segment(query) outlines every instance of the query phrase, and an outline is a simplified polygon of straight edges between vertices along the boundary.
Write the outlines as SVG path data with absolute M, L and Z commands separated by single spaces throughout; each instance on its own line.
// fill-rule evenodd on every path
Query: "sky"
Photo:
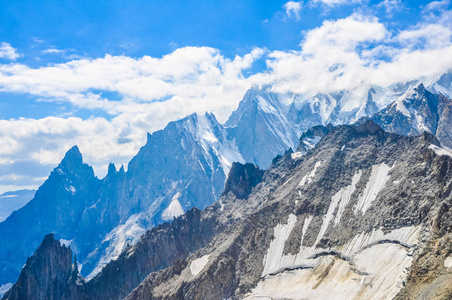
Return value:
M 73 145 L 78 144 L 86 163 L 93 166 L 98 177 L 105 176 L 109 162 L 126 165 L 146 141 L 146 133 L 164 128 L 167 123 L 193 113 L 214 112 L 220 122 L 224 122 L 240 101 L 247 89 L 254 85 L 272 84 L 276 92 L 311 95 L 355 88 L 363 84 L 384 86 L 450 70 L 452 66 L 452 6 L 450 0 L 433 1 L 381 0 L 335 0 L 271 1 L 257 0 L 201 1 L 75 0 L 71 1 L 49 0 L 0 1 L 0 192 L 40 186 Z

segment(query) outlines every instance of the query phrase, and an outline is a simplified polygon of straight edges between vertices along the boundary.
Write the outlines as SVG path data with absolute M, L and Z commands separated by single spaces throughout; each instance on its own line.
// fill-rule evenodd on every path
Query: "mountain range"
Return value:
M 311 96 L 278 94 L 269 86 L 251 88 L 224 125 L 220 124 L 213 114 L 193 115 L 170 123 L 162 130 L 149 134 L 146 143 L 129 163 L 126 171 L 110 163 L 107 176 L 102 179 L 96 178 L 91 167 L 83 163 L 82 155 L 76 146 L 69 150 L 30 202 L 0 223 L 0 237 L 4 242 L 0 247 L 0 257 L 8 257 L 0 262 L 0 283 L 9 288 L 18 277 L 24 262 L 40 244 L 45 234 L 54 233 L 41 248 L 48 244 L 59 250 L 55 243 L 49 241 L 55 238 L 77 254 L 77 268 L 65 262 L 66 273 L 81 272 L 70 276 L 76 286 L 66 295 L 94 295 L 110 299 L 117 295 L 125 297 L 151 273 L 153 290 L 157 283 L 172 277 L 166 273 L 152 273 L 167 268 L 174 274 L 184 269 L 194 251 L 208 247 L 222 247 L 209 244 L 218 239 L 227 240 L 233 236 L 229 230 L 245 222 L 250 226 L 248 218 L 259 208 L 267 205 L 284 174 L 294 172 L 286 164 L 291 166 L 307 159 L 330 136 L 331 149 L 337 149 L 330 134 L 343 130 L 357 131 L 340 138 L 352 141 L 355 135 L 361 138 L 360 131 L 372 141 L 359 140 L 371 144 L 364 154 L 358 151 L 358 141 L 352 142 L 355 155 L 367 157 L 367 162 L 347 169 L 352 185 L 341 182 L 329 184 L 345 187 L 341 193 L 353 194 L 355 188 L 362 181 L 362 192 L 372 195 L 381 191 L 374 186 L 365 191 L 361 177 L 377 176 L 372 179 L 381 182 L 380 177 L 393 169 L 394 159 L 386 156 L 375 169 L 371 166 L 370 156 L 376 157 L 390 151 L 373 140 L 381 134 L 386 142 L 396 136 L 384 133 L 375 123 L 386 131 L 420 138 L 407 138 L 399 143 L 419 148 L 420 139 L 426 143 L 429 153 L 448 153 L 447 147 L 452 147 L 451 102 L 452 87 L 451 72 L 441 75 L 386 87 L 367 87 L 357 90 Z M 324 211 L 334 187 L 327 191 L 318 191 L 325 195 L 311 217 L 296 213 L 295 218 L 281 213 L 279 228 L 302 222 L 300 218 L 329 218 L 334 215 L 335 227 L 341 218 L 336 212 L 345 209 L 351 200 L 346 203 L 336 197 L 338 208 L 334 207 L 330 213 Z M 305 175 L 302 186 L 310 184 L 322 168 L 333 168 L 334 157 L 316 160 L 311 171 Z M 311 248 L 337 249 L 322 242 L 323 235 L 330 229 L 329 223 L 322 227 L 317 219 L 322 235 L 318 240 L 306 239 Z M 168 235 L 181 237 L 183 228 L 192 234 L 193 239 L 181 238 L 171 242 Z M 240 284 L 229 286 L 229 295 L 243 295 Z M 358 199 L 358 209 L 363 215 L 372 204 Z M 130 273 L 114 275 L 114 268 L 119 264 Z M 356 235 L 372 230 L 358 222 Z M 195 265 L 210 261 L 207 251 Z M 257 279 L 253 270 L 247 292 Z M 261 180 L 268 182 L 262 187 L 249 195 L 252 187 L 263 185 Z M 359 122 L 356 128 L 335 126 Z M 246 260 L 234 259 L 229 262 L 249 264 Z M 232 273 L 228 275 L 238 280 L 243 269 L 240 274 Z M 269 266 L 266 274 L 274 274 L 274 268 Z M 341 143 L 341 152 L 348 148 L 347 143 Z M 166 249 L 178 249 L 173 253 L 162 253 Z M 258 204 L 246 201 L 256 196 Z M 167 284 L 178 286 L 178 282 L 167 280 Z M 303 189 L 296 192 L 307 197 Z M 6 295 L 6 299 L 14 299 L 11 293 Z M 271 229 L 266 229 L 269 242 Z M 188 295 L 184 285 L 181 293 Z M 373 119 L 366 123 L 362 117 Z M 148 291 L 141 295 L 155 295 Z M 341 243 L 351 238 L 348 234 Z M 203 223 L 206 217 L 211 223 Z M 294 247 L 290 253 L 297 254 Z M 42 256 L 37 249 L 35 255 Z M 112 279 L 112 285 L 105 284 Z

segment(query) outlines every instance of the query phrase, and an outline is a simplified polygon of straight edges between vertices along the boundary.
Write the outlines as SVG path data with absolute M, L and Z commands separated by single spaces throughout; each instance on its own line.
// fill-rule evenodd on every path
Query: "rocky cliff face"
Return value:
M 27 259 L 26 263 L 20 274 L 19 278 L 15 285 L 5 294 L 3 299 L 8 300 L 30 300 L 34 299 L 39 300 L 44 299 L 48 300 L 67 299 L 83 299 L 82 285 L 84 281 L 78 274 L 77 268 L 77 264 L 73 257 L 71 249 L 61 244 L 55 239 L 53 234 L 48 234 L 44 239 L 33 255 Z
M 323 299 L 333 295 L 341 299 L 373 299 L 410 298 L 425 299 L 426 295 L 444 298 L 451 296 L 447 280 L 452 274 L 448 240 L 451 231 L 448 218 L 451 205 L 452 167 L 452 154 L 442 148 L 435 137 L 427 133 L 417 137 L 405 137 L 385 132 L 369 121 L 356 126 L 339 126 L 326 135 L 307 156 L 294 159 L 289 155 L 285 156 L 264 175 L 264 181 L 256 186 L 246 202 L 251 209 L 233 222 L 207 246 L 161 271 L 151 273 L 126 299 L 200 299 L 207 295 L 214 299 L 260 299 L 264 298 L 307 299 Z M 227 206 L 222 212 L 217 204 L 218 214 L 227 213 Z

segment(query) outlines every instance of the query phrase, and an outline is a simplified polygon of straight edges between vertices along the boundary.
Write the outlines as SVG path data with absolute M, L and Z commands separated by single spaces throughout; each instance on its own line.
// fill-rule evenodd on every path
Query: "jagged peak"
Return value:
M 61 163 L 69 161 L 72 162 L 78 162 L 83 163 L 83 160 L 82 155 L 77 145 L 74 145 L 72 148 L 67 151 Z
M 365 117 L 361 118 L 352 125 L 357 132 L 367 134 L 373 135 L 377 133 L 378 132 L 382 132 L 383 130 L 379 125 L 369 118 Z
M 415 88 L 414 89 L 420 93 L 422 93 L 426 91 L 425 87 L 423 83 L 421 83 Z
M 115 164 L 111 162 L 112 163 L 109 163 L 108 169 L 107 176 L 109 176 L 113 175 L 117 173 L 117 170 Z
M 121 165 L 120 169 L 119 169 L 118 173 L 123 174 L 125 173 L 125 170 L 124 165 Z

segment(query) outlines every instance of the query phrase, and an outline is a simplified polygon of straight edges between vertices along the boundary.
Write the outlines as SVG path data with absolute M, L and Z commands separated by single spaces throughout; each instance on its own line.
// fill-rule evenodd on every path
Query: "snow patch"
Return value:
M 452 150 L 439 147 L 435 145 L 430 145 L 429 148 L 430 149 L 434 151 L 437 155 L 443 156 L 447 156 L 452 157 Z
M 314 168 L 303 177 L 300 182 L 298 186 L 298 187 L 302 187 L 302 186 L 310 184 L 314 178 L 317 170 L 321 165 L 322 162 L 321 161 L 317 161 L 315 164 Z
M 201 272 L 208 262 L 209 256 L 211 255 L 205 255 L 200 258 L 193 260 L 190 265 L 190 271 L 193 276 L 195 276 L 199 274 Z
M 359 210 L 364 214 L 370 207 L 372 203 L 376 198 L 378 194 L 383 188 L 388 180 L 390 176 L 388 174 L 392 168 L 387 165 L 383 163 L 381 164 L 372 166 L 371 174 L 363 193 L 359 199 L 358 202 L 354 208 L 355 215 Z
M 73 196 L 76 192 L 76 189 L 72 186 L 68 186 L 70 187 L 65 187 L 66 190 L 72 193 Z
M 101 271 L 103 267 L 111 261 L 117 259 L 124 249 L 126 248 L 127 244 L 133 245 L 137 243 L 140 239 L 142 234 L 147 230 L 140 225 L 140 219 L 143 213 L 139 213 L 133 215 L 129 217 L 125 223 L 117 226 L 111 232 L 107 234 L 105 238 L 102 242 L 102 244 L 107 243 L 108 245 L 95 269 L 86 277 L 86 280 L 90 280 L 95 276 Z M 96 248 L 93 252 L 88 255 L 88 258 L 97 254 L 98 250 Z
M 301 152 L 295 152 L 291 154 L 291 158 L 294 160 L 300 159 L 303 155 Z
M 181 195 L 178 191 L 173 197 L 171 202 L 167 208 L 162 212 L 162 219 L 165 220 L 171 220 L 185 213 L 178 199 Z
M 288 218 L 287 224 L 278 224 L 274 229 L 274 238 L 270 245 L 266 255 L 263 262 L 264 268 L 262 276 L 272 273 L 276 271 L 280 268 L 281 263 L 281 259 L 283 256 L 284 245 L 290 234 L 295 225 L 297 218 L 294 214 L 290 214 Z
M 0 297 L 4 297 L 3 296 L 6 292 L 12 288 L 13 284 L 14 283 L 7 283 L 0 286 Z
M 444 262 L 444 266 L 447 268 L 452 268 L 452 256 L 450 256 L 446 258 Z
M 280 258 L 281 265 L 274 267 L 275 272 L 266 275 L 245 299 L 375 299 L 391 299 L 398 293 L 403 286 L 413 259 L 413 248 L 418 239 L 421 226 L 411 226 L 394 230 L 386 234 L 380 230 L 374 230 L 369 233 L 361 233 L 353 237 L 349 242 L 342 246 L 325 249 L 310 248 L 301 246 L 299 254 L 293 255 L 289 254 Z M 334 255 L 316 255 L 316 254 L 333 252 L 341 254 L 341 258 Z
M 318 244 L 327 230 L 330 223 L 334 217 L 334 226 L 337 226 L 340 222 L 340 220 L 345 209 L 350 200 L 351 196 L 355 190 L 355 187 L 361 177 L 362 171 L 360 170 L 353 176 L 351 185 L 340 189 L 336 194 L 332 196 L 332 199 L 326 215 L 324 217 L 321 228 L 314 244 L 314 246 Z

